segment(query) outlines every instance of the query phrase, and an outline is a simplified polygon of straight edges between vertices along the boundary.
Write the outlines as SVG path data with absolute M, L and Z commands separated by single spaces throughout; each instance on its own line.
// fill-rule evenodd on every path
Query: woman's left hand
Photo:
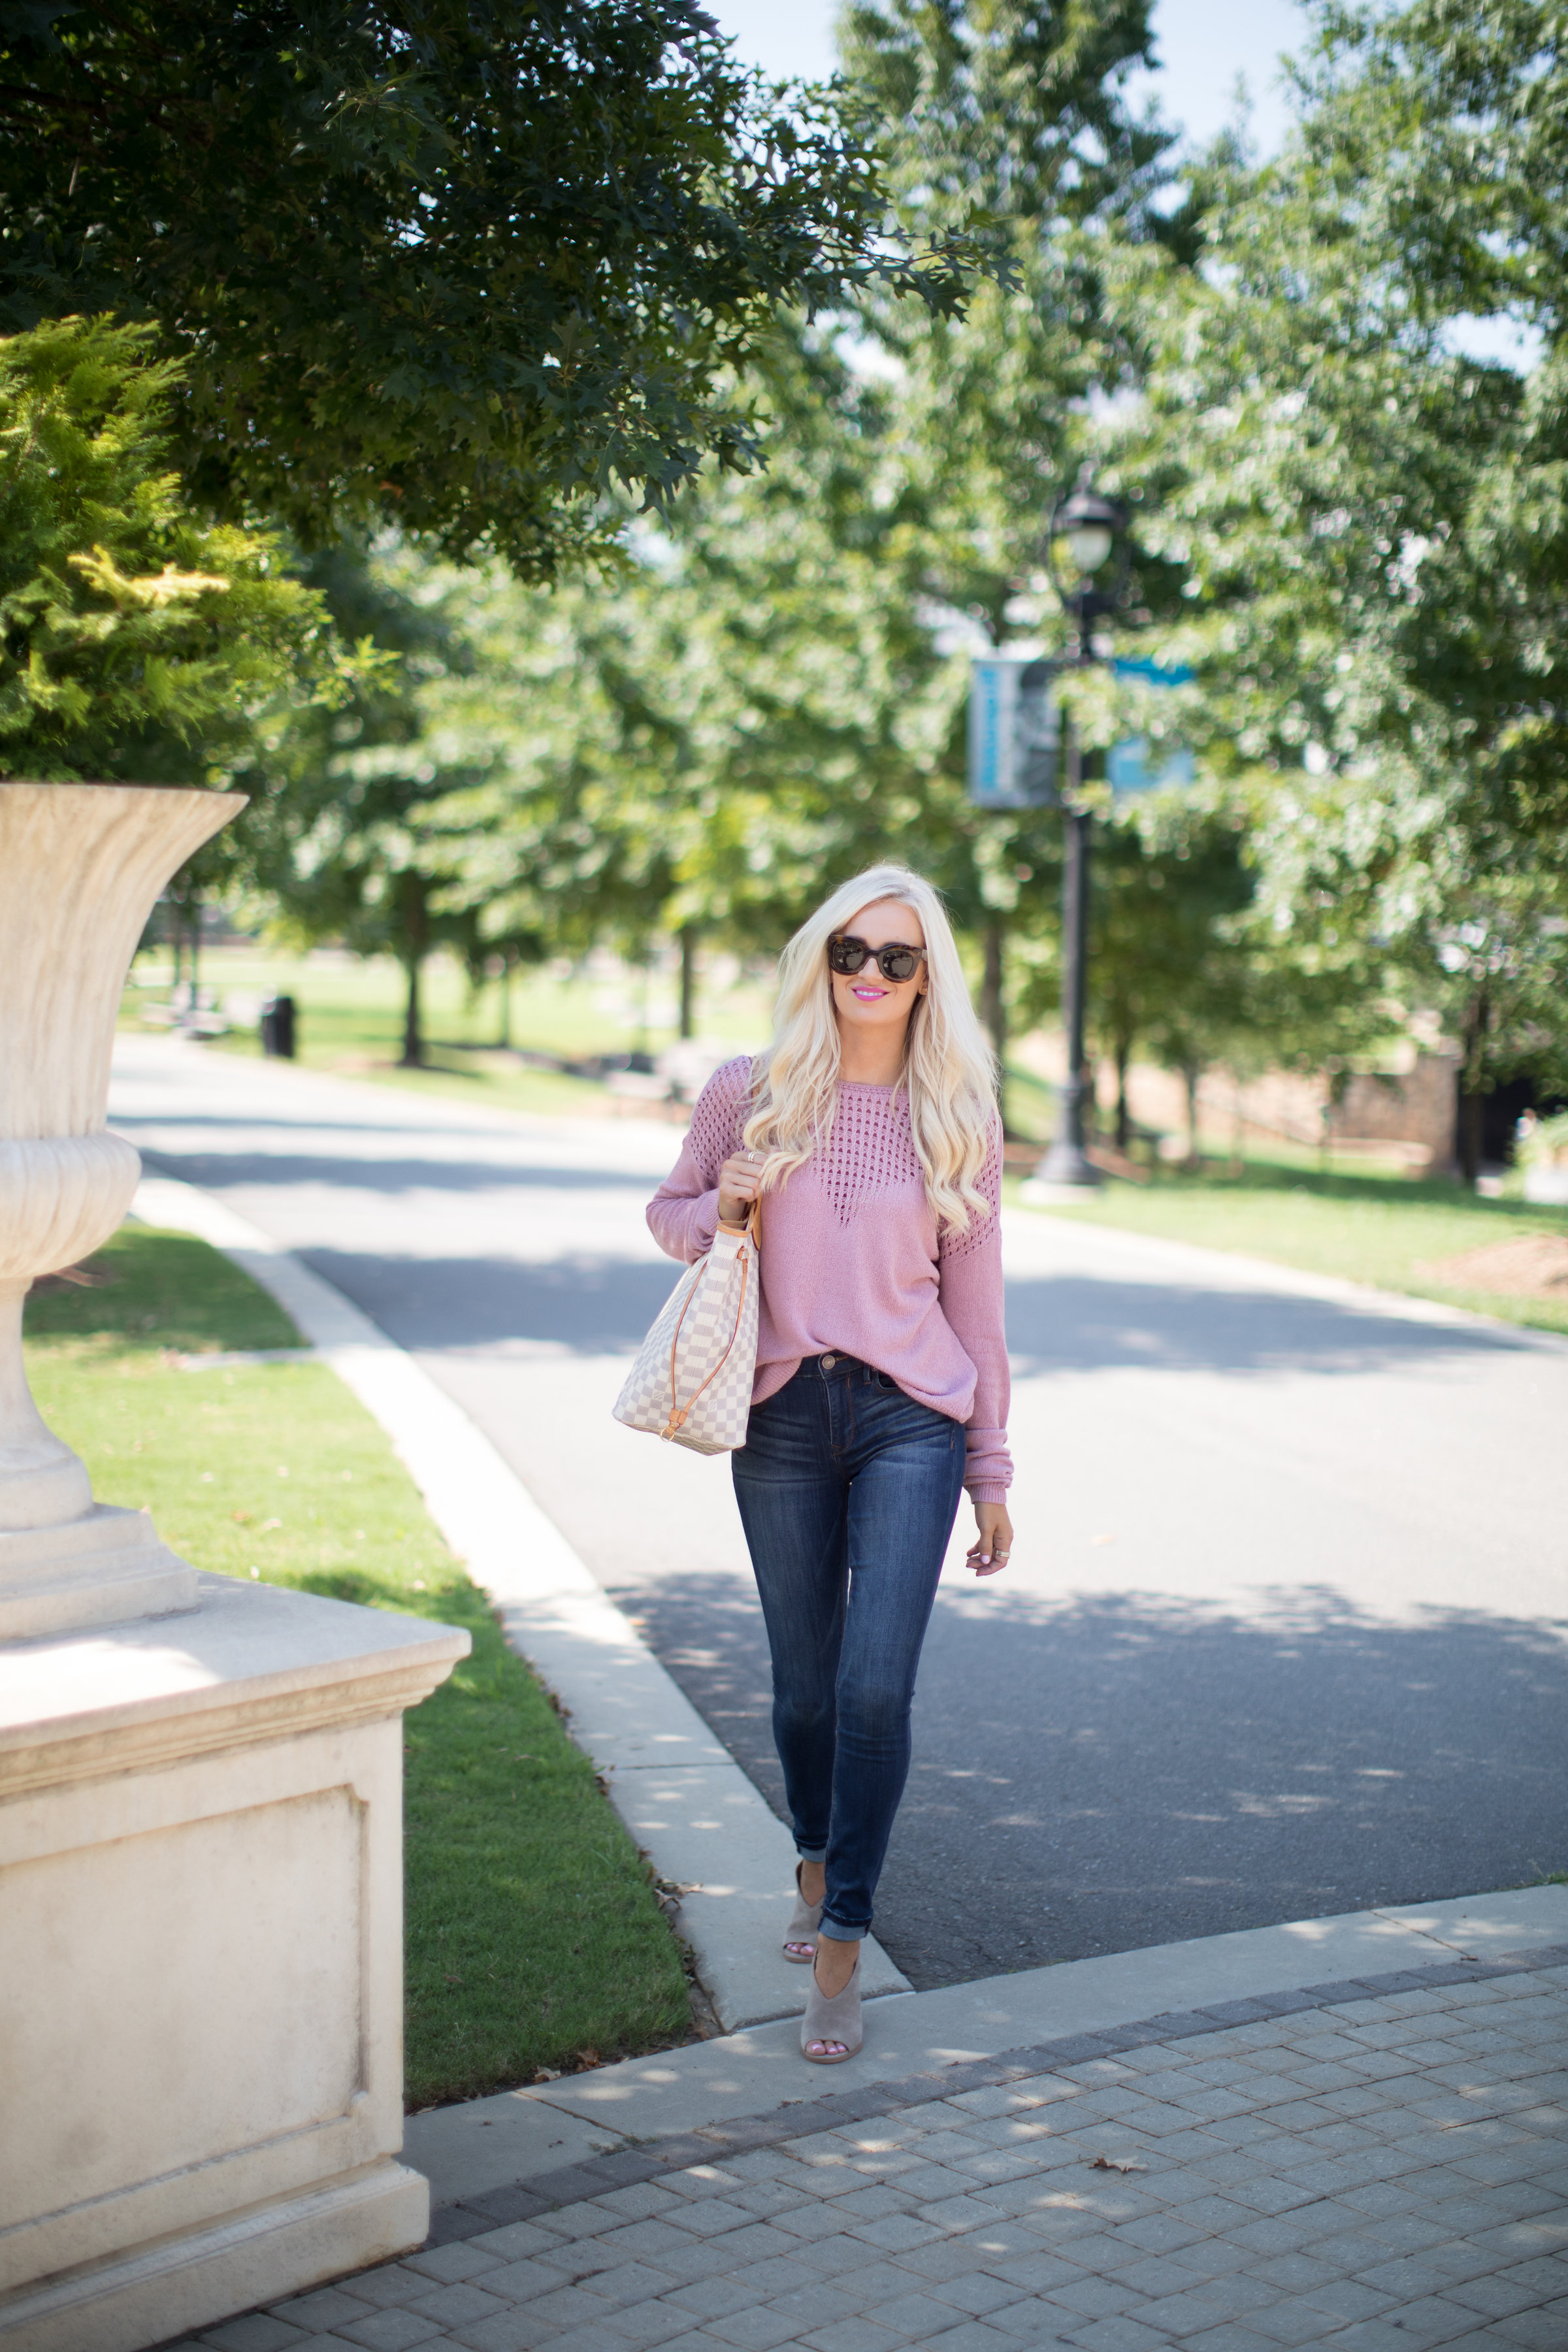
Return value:
M 974 1507 L 978 1535 L 967 1556 L 967 1563 L 977 1576 L 990 1576 L 1006 1567 L 1014 1539 L 1012 1524 L 1005 1505 L 977 1502 Z

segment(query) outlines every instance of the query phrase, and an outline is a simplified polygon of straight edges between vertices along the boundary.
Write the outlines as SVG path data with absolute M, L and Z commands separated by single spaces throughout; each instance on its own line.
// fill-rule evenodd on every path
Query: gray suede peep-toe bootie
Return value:
M 859 2053 L 863 2041 L 860 1986 L 860 1958 L 858 1951 L 852 1974 L 842 1990 L 831 1998 L 822 1991 L 813 1968 L 813 1980 L 802 2022 L 801 2036 L 802 2053 L 809 2063 L 830 2064 L 844 2063 Z M 839 2044 L 837 2049 L 814 2052 L 809 2045 L 814 2042 Z
M 814 1963 L 822 1909 L 822 1904 L 813 1906 L 806 1903 L 801 1891 L 801 1885 L 804 1864 L 797 1862 L 795 1873 L 796 1900 L 783 1948 L 785 1959 L 799 1964 Z

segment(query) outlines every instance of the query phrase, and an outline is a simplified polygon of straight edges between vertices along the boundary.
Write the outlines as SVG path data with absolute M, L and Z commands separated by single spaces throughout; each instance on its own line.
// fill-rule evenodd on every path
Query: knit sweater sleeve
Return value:
M 1000 1220 L 1002 1160 L 1000 1130 L 995 1134 L 979 1181 L 991 1212 L 963 1233 L 943 1233 L 939 1244 L 940 1300 L 944 1317 L 977 1372 L 976 1390 L 967 1426 L 966 1486 L 974 1503 L 1004 1503 L 1014 1472 L 1005 1433 L 1010 1398 L 1010 1375 L 1005 1342 Z
M 718 1222 L 718 1175 L 723 1162 L 739 1146 L 750 1066 L 744 1058 L 722 1066 L 706 1083 L 694 1108 L 691 1124 L 674 1168 L 649 1203 L 646 1216 L 652 1234 L 665 1254 L 690 1265 L 705 1255 L 712 1246 Z

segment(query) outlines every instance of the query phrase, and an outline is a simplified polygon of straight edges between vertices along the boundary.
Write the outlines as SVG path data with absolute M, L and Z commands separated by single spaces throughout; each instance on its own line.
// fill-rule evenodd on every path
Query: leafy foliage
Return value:
M 775 946 L 829 884 L 879 856 L 911 856 L 944 887 L 958 921 L 999 941 L 1004 924 L 1055 928 L 1060 819 L 1042 810 L 1004 818 L 976 811 L 963 788 L 964 616 L 995 637 L 1040 617 L 1038 548 L 1050 492 L 1083 434 L 1079 405 L 1098 373 L 1114 369 L 1083 253 L 1065 258 L 1058 231 L 1134 213 L 1156 183 L 1163 137 L 1134 127 L 1095 76 L 1133 61 L 1147 38 L 1142 13 L 1109 5 L 1073 28 L 1039 8 L 1003 10 L 973 74 L 933 52 L 922 72 L 944 91 L 946 132 L 918 90 L 898 123 L 894 151 L 914 233 L 925 233 L 961 203 L 993 205 L 1010 171 L 1015 287 L 981 291 L 962 326 L 882 301 L 861 309 L 884 358 L 868 370 L 860 344 L 798 325 L 770 343 L 759 424 L 766 469 L 745 478 L 710 467 L 672 512 L 670 533 L 633 533 L 633 567 L 619 582 L 532 597 L 491 576 L 473 607 L 484 654 L 425 696 L 426 721 L 448 751 L 460 738 L 483 775 L 422 819 L 431 846 L 460 837 L 461 872 L 442 900 L 471 908 L 479 938 L 580 942 L 605 928 L 633 945 L 652 928 L 719 932 L 749 952 Z M 936 20 L 891 26 L 861 12 L 852 61 L 869 85 L 904 71 Z M 921 180 L 934 138 L 952 134 L 963 151 L 940 201 Z M 1037 960 L 1033 994 L 1047 994 L 1055 967 Z M 1015 147 L 1033 156 L 1032 178 L 1005 160 Z M 1116 148 L 1116 168 L 1093 163 L 1104 138 Z M 971 38 L 954 15 L 942 39 Z
M 963 668 L 932 646 L 902 560 L 910 521 L 900 493 L 900 459 L 881 392 L 854 375 L 824 337 L 806 331 L 774 344 L 767 379 L 766 469 L 743 478 L 711 470 L 682 504 L 673 535 L 634 533 L 632 565 L 615 583 L 560 587 L 546 596 L 490 577 L 473 609 L 477 666 L 470 678 L 450 677 L 426 706 L 436 737 L 490 758 L 488 774 L 431 822 L 464 837 L 464 880 L 482 931 L 535 932 L 574 946 L 606 931 L 634 949 L 653 930 L 694 927 L 752 954 L 773 950 L 829 885 L 881 855 L 914 855 L 953 892 L 960 912 L 976 903 L 972 853 L 978 821 L 963 797 L 961 740 Z
M 248 740 L 258 710 L 288 689 L 303 698 L 335 691 L 336 660 L 321 601 L 284 571 L 276 537 L 236 525 L 205 528 L 190 514 L 168 463 L 167 415 L 176 371 L 148 359 L 145 330 L 69 319 L 0 341 L 0 774 L 53 781 L 78 779 L 193 783 L 217 780 Z
M 1122 85 L 1152 52 L 1147 0 L 1097 0 L 1067 8 L 1039 0 L 988 0 L 984 6 L 887 0 L 885 5 L 850 5 L 842 22 L 846 65 L 888 115 L 892 180 L 910 230 L 931 232 L 977 205 L 994 219 L 1013 268 L 1008 280 L 981 285 L 962 314 L 932 320 L 873 289 L 859 307 L 865 331 L 887 355 L 910 497 L 921 512 L 920 585 L 927 595 L 970 615 L 994 643 L 1015 630 L 1055 625 L 1055 604 L 1040 571 L 1046 520 L 1084 452 L 1089 395 L 1120 381 L 1127 361 L 1116 318 L 1101 301 L 1104 245 L 1176 235 L 1152 200 L 1169 186 L 1168 133 L 1131 115 Z
M 120 0 L 111 7 L 8 0 L 0 8 L 0 319 L 23 327 L 49 313 L 102 308 L 156 321 L 160 352 L 185 362 L 179 457 L 195 495 L 232 512 L 252 503 L 309 541 L 380 518 L 436 539 L 452 555 L 489 547 L 537 574 L 615 537 L 612 484 L 660 502 L 711 452 L 726 466 L 751 462 L 753 432 L 726 387 L 782 303 L 818 308 L 877 279 L 951 305 L 979 247 L 965 223 L 918 245 L 887 238 L 886 194 L 865 128 L 822 93 L 770 94 L 741 70 L 694 0 Z
M 458 863 L 458 850 L 425 820 L 486 771 L 494 751 L 460 745 L 427 724 L 427 697 L 445 681 L 473 667 L 464 623 L 471 592 L 464 577 L 393 542 L 374 548 L 350 541 L 309 561 L 305 577 L 339 629 L 362 650 L 341 700 L 281 714 L 236 775 L 258 812 L 248 840 L 250 877 L 282 911 L 281 929 L 302 942 L 331 938 L 362 954 L 392 953 L 403 963 L 408 984 L 403 1060 L 412 1067 L 423 1060 L 419 975 L 426 957 L 438 945 L 463 950 L 473 935 L 468 913 L 443 901 L 441 893 Z
M 1122 430 L 1122 480 L 1144 491 L 1148 540 L 1183 582 L 1187 614 L 1163 642 L 1199 673 L 1182 714 L 1216 772 L 1247 777 L 1257 803 L 1261 906 L 1283 956 L 1331 970 L 1366 1000 L 1435 1009 L 1462 1043 L 1472 1089 L 1522 1070 L 1550 1080 L 1563 1069 L 1562 991 L 1568 982 L 1568 450 L 1557 254 L 1568 212 L 1555 148 L 1568 89 L 1551 9 L 1419 4 L 1377 18 L 1325 8 L 1300 129 L 1278 161 L 1258 171 L 1223 149 L 1205 173 L 1204 267 L 1186 269 L 1149 247 L 1117 257 L 1118 299 L 1149 355 L 1146 400 Z M 1521 304 L 1547 341 L 1528 373 L 1467 353 L 1473 310 Z

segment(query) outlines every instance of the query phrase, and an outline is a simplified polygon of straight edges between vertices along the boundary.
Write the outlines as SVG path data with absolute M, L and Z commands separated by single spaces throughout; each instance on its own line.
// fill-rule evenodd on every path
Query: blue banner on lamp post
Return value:
M 1139 679 L 1146 684 L 1160 688 L 1173 688 L 1191 682 L 1194 673 L 1187 665 L 1164 666 L 1148 658 L 1116 657 L 1110 666 L 1115 676 Z
M 1106 777 L 1115 796 L 1122 797 L 1161 788 L 1189 788 L 1195 779 L 1195 764 L 1192 751 L 1180 747 L 1165 752 L 1157 767 L 1150 767 L 1148 740 L 1135 737 L 1114 746 L 1106 754 Z M 1113 674 L 1161 688 L 1172 688 L 1189 682 L 1194 673 L 1186 666 L 1164 667 L 1151 659 L 1115 658 L 1110 665 Z
M 1058 711 L 1050 688 L 1056 664 L 1038 656 L 1000 652 L 973 658 L 968 711 L 968 782 L 971 799 L 980 807 L 1004 810 L 1052 805 L 1058 801 L 1057 763 L 1059 738 Z
M 1135 737 L 1111 747 L 1106 755 L 1106 778 L 1115 796 L 1120 797 L 1163 788 L 1190 787 L 1195 779 L 1195 764 L 1193 753 L 1183 747 L 1164 751 L 1157 767 L 1151 767 L 1147 739 Z

